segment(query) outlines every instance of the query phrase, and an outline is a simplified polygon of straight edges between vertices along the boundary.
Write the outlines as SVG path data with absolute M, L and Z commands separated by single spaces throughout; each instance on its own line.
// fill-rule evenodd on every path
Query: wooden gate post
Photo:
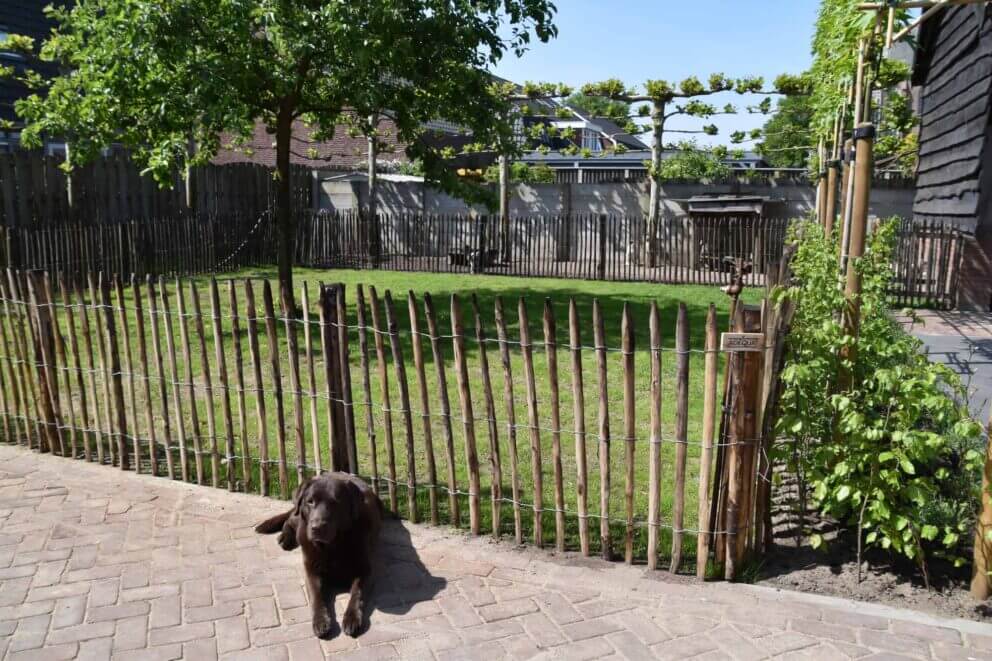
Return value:
M 759 308 L 738 305 L 733 334 L 724 335 L 721 350 L 731 351 L 731 376 L 727 387 L 731 389 L 727 463 L 727 503 L 724 527 L 726 533 L 725 578 L 732 581 L 736 578 L 746 557 L 749 524 L 753 520 L 752 513 L 754 490 L 756 437 L 760 396 L 764 338 L 761 332 L 761 314 Z

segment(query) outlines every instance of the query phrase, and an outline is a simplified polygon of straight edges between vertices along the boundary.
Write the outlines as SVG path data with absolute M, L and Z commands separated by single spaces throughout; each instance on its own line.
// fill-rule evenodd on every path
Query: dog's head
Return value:
M 358 487 L 349 480 L 331 475 L 308 479 L 297 491 L 295 502 L 294 516 L 298 517 L 300 527 L 305 526 L 307 535 L 310 541 L 318 545 L 327 545 L 333 543 L 339 535 L 351 529 L 361 515 L 362 495 Z

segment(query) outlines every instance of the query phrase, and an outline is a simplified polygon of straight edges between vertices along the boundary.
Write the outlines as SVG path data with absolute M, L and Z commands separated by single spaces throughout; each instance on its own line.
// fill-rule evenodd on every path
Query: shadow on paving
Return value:
M 366 602 L 366 623 L 375 611 L 395 615 L 405 615 L 418 603 L 432 600 L 447 587 L 447 580 L 433 575 L 421 559 L 406 527 L 399 520 L 386 520 L 383 526 L 374 569 L 373 584 L 370 598 Z

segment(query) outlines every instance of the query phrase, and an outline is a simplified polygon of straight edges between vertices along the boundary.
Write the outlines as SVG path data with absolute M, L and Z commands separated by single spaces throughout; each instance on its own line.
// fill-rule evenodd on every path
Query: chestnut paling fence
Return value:
M 730 354 L 722 374 L 716 308 L 694 320 L 683 303 L 664 310 L 654 303 L 637 313 L 626 303 L 556 306 L 549 301 L 529 312 L 527 300 L 482 307 L 476 297 L 435 302 L 429 293 L 395 302 L 391 293 L 356 288 L 352 307 L 341 285 L 301 288 L 298 314 L 288 315 L 267 281 L 172 280 L 133 277 L 125 283 L 89 273 L 84 286 L 48 273 L 9 271 L 0 280 L 0 401 L 5 439 L 39 450 L 169 478 L 287 498 L 300 481 L 329 468 L 367 477 L 389 508 L 414 521 L 446 522 L 469 529 L 610 557 L 616 554 L 706 576 L 711 556 L 733 578 L 748 554 L 761 552 L 770 539 L 768 442 L 785 319 L 774 310 L 738 305 L 735 329 L 766 331 L 757 352 Z
M 295 263 L 303 267 L 488 274 L 603 280 L 726 285 L 733 279 L 733 265 L 739 261 L 751 265 L 744 284 L 763 285 L 766 269 L 784 258 L 789 220 L 780 218 L 682 215 L 663 218 L 649 244 L 646 218 L 629 215 L 573 214 L 513 217 L 505 228 L 495 216 L 416 214 L 381 215 L 373 221 L 353 212 L 330 213 L 306 211 L 297 215 Z M 182 275 L 231 272 L 247 267 L 269 266 L 276 262 L 276 236 L 270 213 L 232 210 L 225 212 L 153 217 L 125 222 L 70 223 L 0 228 L 0 250 L 4 266 L 20 269 L 43 269 L 79 278 L 96 271 L 161 275 Z M 950 225 L 906 222 L 898 228 L 890 291 L 896 304 L 943 308 L 955 308 L 966 233 Z

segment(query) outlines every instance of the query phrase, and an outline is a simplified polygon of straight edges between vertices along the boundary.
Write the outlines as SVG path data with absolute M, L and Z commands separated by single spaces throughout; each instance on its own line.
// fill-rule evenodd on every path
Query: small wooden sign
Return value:
M 721 351 L 728 352 L 758 352 L 764 350 L 764 335 L 760 333 L 736 332 L 725 332 L 721 334 Z

